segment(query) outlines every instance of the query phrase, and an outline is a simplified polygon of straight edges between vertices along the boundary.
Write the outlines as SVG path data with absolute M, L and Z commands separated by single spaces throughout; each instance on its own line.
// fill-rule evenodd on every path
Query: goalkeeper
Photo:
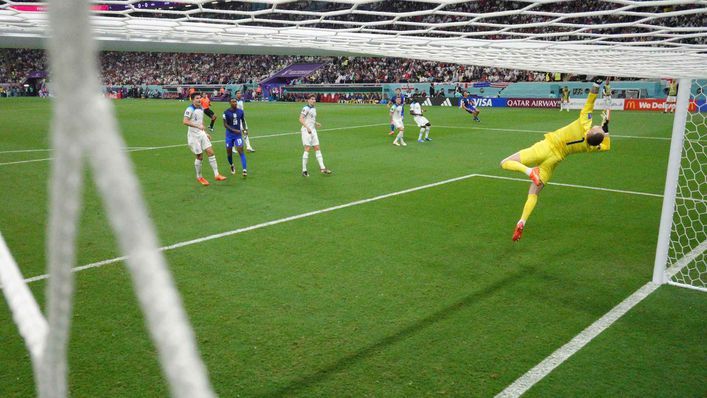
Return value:
M 503 169 L 525 173 L 532 181 L 522 215 L 516 226 L 512 240 L 516 241 L 520 239 L 526 222 L 537 202 L 538 195 L 545 185 L 549 181 L 556 166 L 569 155 L 578 153 L 606 151 L 610 150 L 609 125 L 610 110 L 602 114 L 603 122 L 601 126 L 592 126 L 592 113 L 602 79 L 596 79 L 578 119 L 564 127 L 549 133 L 545 134 L 545 139 L 504 159 L 500 164 Z

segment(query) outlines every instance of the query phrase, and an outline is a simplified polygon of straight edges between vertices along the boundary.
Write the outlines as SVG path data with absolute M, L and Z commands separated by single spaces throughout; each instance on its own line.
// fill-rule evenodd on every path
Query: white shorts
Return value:
M 673 103 L 677 101 L 677 97 L 675 96 L 668 96 L 666 100 L 666 102 L 671 103 Z
M 305 146 L 318 146 L 319 142 L 317 132 L 315 128 L 311 129 L 311 134 L 308 132 L 306 128 L 302 127 L 301 129 L 302 143 Z
M 429 122 L 429 120 L 423 116 L 414 116 L 414 120 L 418 127 L 422 127 L 427 125 Z
M 200 132 L 202 133 L 196 134 L 188 133 L 188 145 L 192 152 L 196 155 L 201 154 L 205 150 L 211 147 L 212 145 L 205 132 Z
M 398 129 L 404 129 L 404 125 L 402 120 L 398 120 L 392 119 L 391 122 L 397 130 Z

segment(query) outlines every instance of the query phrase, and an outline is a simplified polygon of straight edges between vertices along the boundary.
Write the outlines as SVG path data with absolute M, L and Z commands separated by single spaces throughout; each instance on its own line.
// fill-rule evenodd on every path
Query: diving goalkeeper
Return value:
M 512 240 L 516 241 L 520 239 L 526 222 L 533 210 L 538 200 L 538 195 L 545 185 L 549 181 L 556 166 L 569 155 L 578 153 L 608 151 L 610 147 L 609 128 L 609 110 L 602 114 L 603 120 L 602 125 L 592 127 L 592 113 L 602 80 L 596 79 L 578 119 L 566 126 L 552 132 L 545 134 L 545 139 L 536 143 L 530 147 L 523 149 L 504 159 L 500 164 L 503 169 L 525 173 L 532 181 L 524 208 L 521 217 L 516 226 Z

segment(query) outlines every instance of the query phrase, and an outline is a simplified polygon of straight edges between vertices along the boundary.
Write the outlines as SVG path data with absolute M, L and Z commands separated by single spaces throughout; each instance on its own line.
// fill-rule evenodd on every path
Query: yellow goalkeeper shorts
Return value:
M 524 149 L 519 152 L 521 163 L 529 167 L 538 166 L 541 180 L 545 183 L 549 182 L 556 166 L 562 159 L 552 151 L 550 141 L 544 140 L 534 144 L 533 146 Z

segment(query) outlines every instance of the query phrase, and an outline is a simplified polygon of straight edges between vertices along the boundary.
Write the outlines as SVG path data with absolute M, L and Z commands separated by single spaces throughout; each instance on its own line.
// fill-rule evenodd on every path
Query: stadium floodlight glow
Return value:
M 570 73 L 653 78 L 707 78 L 707 2 L 679 0 L 616 0 L 600 2 L 570 2 L 559 0 L 494 1 L 420 0 L 398 1 L 376 0 L 331 0 L 327 1 L 259 0 L 239 1 L 185 0 L 166 2 L 149 2 L 140 0 L 118 1 L 94 1 L 93 18 L 102 49 L 145 50 L 148 43 L 151 51 L 164 51 L 281 54 L 288 48 L 291 55 L 324 55 L 328 54 L 382 56 L 429 60 L 432 54 L 436 61 L 485 66 Z M 0 46 L 27 46 L 41 48 L 48 35 L 46 22 L 41 22 L 45 3 L 14 1 L 0 2 Z M 184 32 L 196 33 L 193 38 Z M 172 43 L 161 48 L 160 43 Z

